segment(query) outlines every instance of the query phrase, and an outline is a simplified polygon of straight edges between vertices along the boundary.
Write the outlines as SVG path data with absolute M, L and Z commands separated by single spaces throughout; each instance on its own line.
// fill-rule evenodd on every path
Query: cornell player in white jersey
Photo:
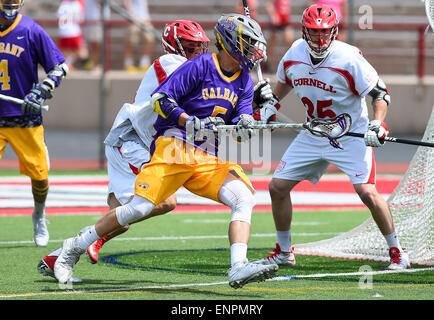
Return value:
M 372 147 L 381 147 L 389 131 L 384 121 L 390 101 L 389 93 L 376 71 L 362 55 L 359 49 L 336 39 L 338 22 L 334 10 L 326 5 L 312 5 L 303 12 L 303 39 L 296 40 L 280 61 L 277 71 L 277 84 L 273 91 L 275 98 L 260 111 L 261 120 L 267 120 L 277 113 L 279 99 L 284 98 L 293 88 L 306 110 L 306 122 L 316 118 L 332 118 L 343 113 L 349 113 L 352 118 L 351 131 L 364 133 L 364 139 L 347 136 L 340 138 L 338 145 L 332 146 L 329 140 L 311 135 L 305 131 L 300 132 L 285 152 L 274 174 L 269 186 L 277 239 L 277 244 L 271 255 L 257 262 L 265 264 L 295 265 L 295 259 L 291 247 L 291 232 L 292 206 L 290 192 L 301 180 L 308 180 L 316 184 L 331 163 L 347 174 L 361 200 L 369 209 L 388 245 L 391 262 L 388 269 L 402 269 L 410 267 L 408 256 L 401 248 L 387 203 L 378 192 L 375 185 L 376 174 L 374 154 Z M 373 120 L 369 121 L 365 98 L 368 94 L 372 98 Z
M 162 36 L 162 43 L 166 54 L 157 58 L 146 72 L 136 93 L 134 104 L 125 103 L 117 114 L 111 129 L 104 142 L 109 181 L 107 202 L 111 210 L 112 209 L 129 202 L 133 196 L 136 177 L 142 166 L 150 160 L 149 148 L 155 134 L 154 124 L 158 116 L 149 105 L 150 95 L 155 88 L 161 83 L 175 70 L 186 61 L 200 54 L 207 52 L 209 40 L 204 30 L 197 22 L 189 20 L 177 20 L 165 25 Z M 87 253 L 92 263 L 98 263 L 98 253 L 103 244 L 114 237 L 123 233 L 129 229 L 128 225 L 100 239 L 88 247 Z M 39 273 L 54 277 L 54 264 L 61 250 L 59 249 L 42 258 L 38 265 Z M 152 212 L 142 220 L 172 211 L 176 205 L 176 197 L 173 195 L 154 208 Z

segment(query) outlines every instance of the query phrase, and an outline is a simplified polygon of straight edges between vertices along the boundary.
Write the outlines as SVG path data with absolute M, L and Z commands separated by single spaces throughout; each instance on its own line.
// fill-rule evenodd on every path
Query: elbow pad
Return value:
M 48 73 L 46 78 L 43 81 L 43 83 L 49 86 L 53 89 L 59 86 L 62 80 L 65 78 L 69 71 L 69 68 L 66 63 L 62 63 L 62 64 L 54 66 Z
M 389 105 L 391 100 L 390 98 L 390 94 L 383 80 L 381 79 L 380 78 L 375 86 L 368 94 L 372 97 L 373 101 L 379 100 L 383 100 Z
M 156 113 L 157 113 L 163 118 L 171 122 L 177 122 L 178 118 L 184 111 L 183 109 L 179 107 L 175 100 L 168 97 L 164 94 L 158 93 L 154 93 L 156 94 L 152 95 L 150 103 Z

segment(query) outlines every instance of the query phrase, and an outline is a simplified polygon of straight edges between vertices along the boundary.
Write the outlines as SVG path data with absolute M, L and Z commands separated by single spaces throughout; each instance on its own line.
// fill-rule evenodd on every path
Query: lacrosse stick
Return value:
M 393 137 L 385 137 L 384 139 L 385 141 L 398 143 L 414 145 L 432 147 L 434 147 L 434 143 L 432 143 L 421 141 L 414 140 L 404 139 Z M 350 136 L 364 138 L 364 134 L 360 133 L 348 132 L 344 135 Z
M 340 138 L 347 133 L 351 126 L 352 121 L 350 114 L 344 113 L 336 117 L 329 119 L 313 119 L 312 121 L 299 124 L 293 123 L 278 123 L 276 122 L 266 123 L 258 121 L 244 129 L 260 129 L 258 130 L 270 129 L 275 129 L 288 128 L 300 130 L 304 129 L 308 131 L 313 135 L 328 138 L 331 145 L 336 148 L 342 149 L 336 139 Z M 235 125 L 221 125 L 217 126 L 217 131 L 224 130 L 232 130 L 243 129 Z
M 425 0 L 425 8 L 427 19 L 428 17 L 429 24 L 431 27 L 431 29 L 434 33 L 434 0 Z M 430 28 L 428 27 L 425 32 L 426 34 L 428 30 Z
M 21 99 L 9 96 L 1 94 L 0 95 L 0 99 L 2 100 L 12 102 L 21 105 L 24 101 Z M 46 111 L 50 110 L 48 105 L 44 105 L 40 108 Z
M 242 0 L 244 8 L 245 15 L 250 18 L 250 11 L 248 5 L 248 0 Z M 262 81 L 263 79 L 261 67 L 260 63 L 258 63 L 257 66 L 257 70 L 258 82 Z

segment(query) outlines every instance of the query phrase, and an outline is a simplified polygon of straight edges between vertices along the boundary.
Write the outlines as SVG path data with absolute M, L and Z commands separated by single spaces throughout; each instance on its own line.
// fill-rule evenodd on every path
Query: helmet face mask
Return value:
M 180 55 L 188 59 L 208 51 L 208 46 L 209 40 L 205 32 L 197 22 L 189 20 L 177 20 L 170 23 L 166 24 L 162 36 L 162 42 L 165 52 L 168 53 Z
M 15 20 L 24 4 L 24 0 L 0 0 L 0 17 L 6 20 L 11 21 Z
M 187 59 L 190 59 L 198 55 L 208 52 L 208 42 L 201 42 L 188 40 L 184 39 L 180 39 L 180 46 L 182 49 Z
M 335 11 L 326 5 L 312 5 L 304 11 L 303 16 L 302 27 L 303 39 L 307 42 L 309 53 L 315 58 L 324 58 L 328 53 L 334 40 L 336 39 L 338 32 L 338 22 Z
M 219 19 L 215 28 L 215 32 L 218 46 L 222 48 L 223 50 L 243 67 L 249 71 L 253 69 L 257 64 L 266 59 L 266 41 L 262 33 L 262 30 L 257 22 L 245 16 L 238 14 L 224 14 Z

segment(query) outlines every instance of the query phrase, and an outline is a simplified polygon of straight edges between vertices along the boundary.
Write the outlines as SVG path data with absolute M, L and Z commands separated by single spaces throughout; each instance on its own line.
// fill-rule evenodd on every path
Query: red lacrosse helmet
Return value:
M 324 58 L 327 54 L 333 41 L 335 40 L 338 33 L 338 21 L 336 13 L 333 9 L 326 5 L 312 5 L 304 10 L 302 24 L 303 39 L 307 42 L 309 51 L 312 56 L 316 58 Z
M 188 59 L 208 51 L 208 46 L 209 40 L 200 24 L 191 20 L 176 20 L 165 25 L 165 27 L 162 36 L 162 42 L 165 52 L 168 53 L 181 55 Z

